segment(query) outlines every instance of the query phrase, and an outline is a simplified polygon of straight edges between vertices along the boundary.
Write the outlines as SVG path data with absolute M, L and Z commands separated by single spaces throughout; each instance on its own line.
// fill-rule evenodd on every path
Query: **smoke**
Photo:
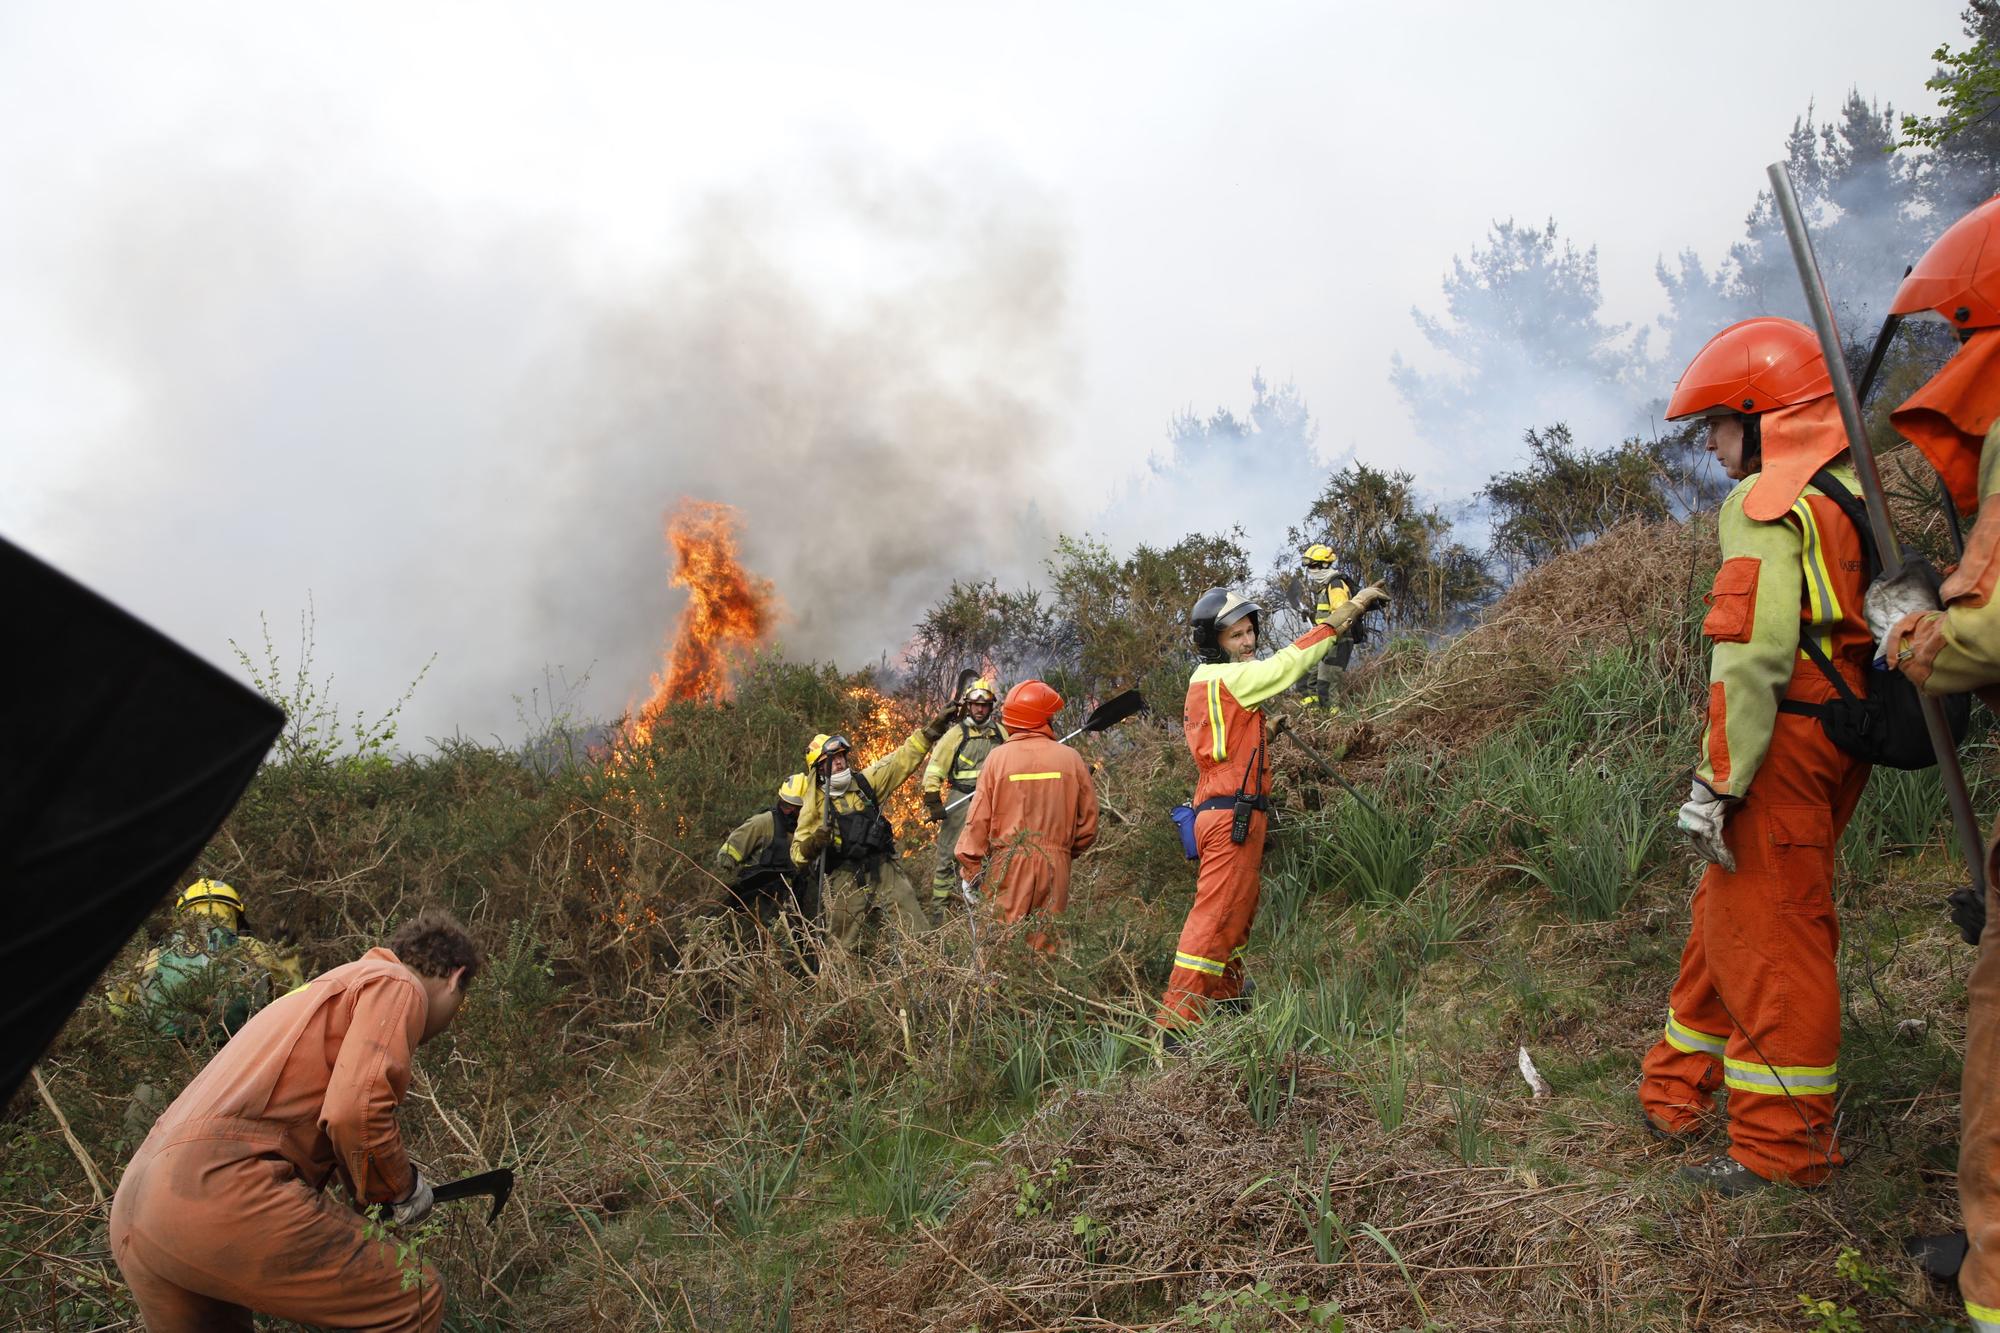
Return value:
M 260 609 L 289 656 L 291 616 L 313 596 L 319 667 L 345 705 L 380 710 L 437 653 L 402 735 L 518 734 L 515 703 L 553 663 L 592 675 L 581 709 L 603 717 L 643 697 L 684 595 L 672 589 L 661 518 L 685 496 L 728 503 L 742 511 L 745 564 L 777 585 L 786 651 L 861 665 L 895 651 L 952 577 L 1025 575 L 1071 503 L 1051 456 L 1072 393 L 1066 232 L 1045 197 L 991 164 L 939 176 L 849 163 L 712 197 L 662 239 L 660 259 L 640 271 L 595 254 L 587 238 L 560 226 L 490 223 L 442 213 L 418 194 L 270 169 L 129 176 L 56 245 L 55 300 L 99 399 L 66 448 L 70 459 L 17 535 L 211 656 L 227 660 L 226 639 L 255 642 Z

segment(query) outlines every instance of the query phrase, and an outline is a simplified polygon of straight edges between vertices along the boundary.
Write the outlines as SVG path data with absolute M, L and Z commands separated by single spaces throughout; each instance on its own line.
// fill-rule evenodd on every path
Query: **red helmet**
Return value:
M 1062 696 L 1043 681 L 1032 679 L 1020 682 L 1009 691 L 1001 707 L 1001 720 L 1009 731 L 1030 731 L 1045 728 L 1065 704 Z
M 1802 404 L 1830 394 L 1833 388 L 1815 332 L 1794 320 L 1761 315 L 1730 326 L 1711 338 L 1694 358 L 1676 386 L 1666 412 L 1667 420 L 1732 413 L 1759 414 L 1781 407 Z
M 1945 230 L 1916 263 L 1897 290 L 1890 308 L 1892 314 L 1905 315 L 1932 309 L 1959 329 L 1976 329 L 2000 325 L 2000 195 L 1967 213 Z

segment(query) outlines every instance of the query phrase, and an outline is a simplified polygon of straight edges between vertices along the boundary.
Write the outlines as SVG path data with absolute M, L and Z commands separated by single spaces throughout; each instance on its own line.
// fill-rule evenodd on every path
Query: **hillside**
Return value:
M 1716 1200 L 1675 1181 L 1680 1155 L 1641 1132 L 1633 1094 L 1640 1057 L 1660 1029 L 1696 870 L 1671 822 L 1691 760 L 1705 669 L 1697 612 L 1714 560 L 1710 527 L 1631 524 L 1528 574 L 1467 633 L 1433 648 L 1402 639 L 1370 659 L 1347 715 L 1299 728 L 1384 810 L 1378 819 L 1280 747 L 1280 818 L 1249 958 L 1256 1003 L 1211 1023 L 1183 1055 L 1162 1055 L 1150 1021 L 1193 882 L 1164 813 L 1191 783 L 1175 700 L 1087 746 L 1100 767 L 1105 836 L 1078 866 L 1063 960 L 1045 963 L 986 922 L 973 950 L 961 917 L 897 955 L 809 975 L 745 941 L 706 867 L 727 828 L 763 803 L 808 736 L 839 717 L 866 749 L 900 736 L 911 713 L 834 670 L 759 658 L 727 704 L 665 703 L 646 742 L 612 763 L 542 744 L 534 755 L 459 743 L 410 761 L 290 763 L 268 767 L 199 866 L 246 889 L 260 933 L 292 936 L 315 970 L 350 959 L 421 902 L 452 904 L 493 955 L 458 1025 L 425 1049 L 403 1120 L 415 1153 L 439 1178 L 518 1163 L 522 1185 L 493 1228 L 473 1209 L 441 1207 L 420 1248 L 446 1277 L 450 1327 L 465 1329 L 1682 1329 L 1948 1326 L 1956 1308 L 1900 1256 L 1902 1235 L 1950 1226 L 1966 950 L 1939 906 L 1957 878 L 1935 777 L 1878 772 L 1840 851 L 1845 1029 L 1840 1117 L 1850 1164 L 1826 1191 Z M 140 1136 L 128 1115 L 135 1087 L 179 1088 L 203 1056 L 91 1003 L 41 1068 L 55 1106 L 26 1093 L 0 1125 L 0 1312 L 20 1327 L 132 1328 L 84 1158 L 111 1181 Z M 1982 813 L 2000 803 L 1989 746 L 1975 737 L 1971 767 Z M 1524 1047 L 1552 1092 L 1537 1098 L 1518 1069 Z

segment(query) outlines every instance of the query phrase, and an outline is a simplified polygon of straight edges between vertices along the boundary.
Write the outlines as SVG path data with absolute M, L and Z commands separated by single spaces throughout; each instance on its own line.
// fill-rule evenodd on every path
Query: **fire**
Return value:
M 720 700 L 730 698 L 729 666 L 733 657 L 758 645 L 775 620 L 776 604 L 772 584 L 745 571 L 738 556 L 736 509 L 721 503 L 687 499 L 667 518 L 666 537 L 676 556 L 671 585 L 688 589 L 689 597 L 664 656 L 662 671 L 652 676 L 653 695 L 627 725 L 626 739 L 645 744 L 666 707 L 675 700 Z
M 855 757 L 863 767 L 891 753 L 906 740 L 918 724 L 911 707 L 864 684 L 854 684 L 844 690 L 851 711 L 841 724 L 854 748 Z M 918 832 L 927 828 L 922 816 L 921 769 L 884 801 L 885 811 L 897 831 L 903 855 L 909 856 L 928 849 L 928 835 Z

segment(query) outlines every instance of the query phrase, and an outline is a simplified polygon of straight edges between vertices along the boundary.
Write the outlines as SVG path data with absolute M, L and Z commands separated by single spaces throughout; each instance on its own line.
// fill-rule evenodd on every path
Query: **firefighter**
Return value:
M 801 886 L 824 906 L 828 935 L 845 951 L 858 946 L 867 921 L 884 898 L 897 925 L 906 932 L 919 933 L 931 924 L 897 852 L 894 829 L 880 807 L 892 792 L 915 773 L 958 715 L 955 704 L 915 731 L 896 749 L 863 770 L 852 767 L 852 745 L 843 735 L 816 735 L 806 754 L 807 770 L 812 776 L 790 846 L 793 865 L 816 878 L 815 884 Z
M 798 913 L 794 868 L 789 851 L 809 780 L 804 773 L 794 773 L 779 786 L 773 806 L 751 816 L 730 833 L 715 855 L 718 866 L 730 879 L 732 905 L 751 914 L 767 929 L 776 927 L 780 913 Z
M 335 968 L 259 1012 L 218 1052 L 161 1117 L 128 1165 L 112 1203 L 109 1234 L 113 1253 L 151 1333 L 253 1328 L 252 1311 L 305 1324 L 346 1328 L 436 1330 L 443 1319 L 443 1292 L 430 1265 L 407 1264 L 361 1213 L 326 1196 L 325 1185 L 337 1176 L 355 1205 L 385 1205 L 392 1226 L 420 1223 L 432 1206 L 432 1186 L 406 1156 L 394 1112 L 410 1084 L 412 1051 L 450 1026 L 481 963 L 478 950 L 459 924 L 443 911 L 427 909 L 357 961 Z
M 1336 553 L 1326 544 L 1313 544 L 1305 550 L 1300 561 L 1305 584 L 1314 599 L 1312 624 L 1328 624 L 1357 588 L 1352 576 L 1340 566 Z M 1339 633 L 1332 648 L 1307 677 L 1303 705 L 1323 708 L 1329 713 L 1338 713 L 1342 683 L 1356 643 L 1362 637 L 1363 627 L 1358 617 Z
M 1063 707 L 1063 697 L 1041 680 L 1027 680 L 1011 689 L 1000 712 L 1008 738 L 990 757 L 980 775 L 963 831 L 953 846 L 967 888 L 985 872 L 984 889 L 998 904 L 1005 922 L 1021 922 L 1031 914 L 1060 915 L 1066 908 L 1071 862 L 1095 843 L 1099 811 L 1094 785 L 1082 756 L 1054 739 L 1050 723 Z M 1031 949 L 1054 954 L 1056 943 L 1048 928 L 1036 928 L 1026 937 Z
M 1328 618 L 1265 660 L 1255 659 L 1262 609 L 1233 589 L 1211 588 L 1196 601 L 1191 612 L 1191 639 L 1202 661 L 1192 675 L 1184 709 L 1185 736 L 1197 766 L 1195 833 L 1199 857 L 1196 897 L 1183 929 L 1157 1021 L 1173 1034 L 1202 1018 L 1208 1002 L 1236 998 L 1243 990 L 1242 956 L 1258 900 L 1267 817 L 1270 767 L 1262 705 L 1296 683 L 1325 656 L 1339 635 L 1370 607 L 1387 601 L 1385 590 L 1370 586 L 1343 603 Z
M 983 678 L 972 681 L 960 697 L 959 717 L 932 749 L 922 780 L 922 796 L 927 817 L 938 826 L 935 864 L 931 891 L 933 916 L 941 916 L 945 904 L 958 889 L 960 877 L 954 849 L 966 821 L 970 797 L 987 756 L 1008 736 L 1001 720 L 994 717 L 998 697 L 992 680 Z
M 191 883 L 175 900 L 176 921 L 171 936 L 149 951 L 134 976 L 109 988 L 107 1002 L 114 1015 L 140 1011 L 155 1030 L 175 1038 L 200 1035 L 218 1043 L 240 1028 L 258 1008 L 304 983 L 302 967 L 296 952 L 283 952 L 246 932 L 244 900 L 238 890 L 223 881 L 204 878 Z
M 1639 1094 L 1646 1125 L 1655 1136 L 1683 1140 L 1705 1126 L 1718 1087 L 1728 1087 L 1728 1152 L 1682 1169 L 1683 1176 L 1733 1196 L 1775 1182 L 1815 1187 L 1842 1161 L 1833 1126 L 1841 1017 L 1836 965 L 1839 929 L 1832 893 L 1836 846 L 1868 778 L 1868 766 L 1835 746 L 1816 715 L 1841 692 L 1832 675 L 1862 693 L 1874 645 L 1864 615 L 1865 547 L 1854 516 L 1860 484 L 1845 458 L 1846 438 L 1816 335 L 1795 321 L 1761 316 L 1728 327 L 1709 341 L 1685 370 L 1668 405 L 1668 419 L 1708 418 L 1708 447 L 1736 484 L 1717 518 L 1721 556 L 1702 629 L 1713 644 L 1707 714 L 1699 763 L 1678 821 L 1707 865 L 1692 899 L 1690 930 L 1661 1038 L 1645 1056 Z
M 1958 330 L 1963 347 L 1890 417 L 1897 432 L 1912 441 L 1937 468 L 1960 514 L 1977 515 L 1960 564 L 1940 588 L 1944 609 L 1913 609 L 1898 615 L 1883 639 L 1881 655 L 1927 693 L 1944 694 L 1977 689 L 1990 705 L 2000 702 L 1990 687 L 2000 683 L 2000 604 L 1992 597 L 2000 569 L 2000 306 L 1991 294 L 2000 294 L 2000 197 L 1976 208 L 1946 230 L 1904 278 L 1890 309 L 1900 315 L 1935 312 Z M 2000 1333 L 2000 1085 L 2000 943 L 1982 927 L 1996 912 L 1993 895 L 2000 884 L 2000 824 L 1986 856 L 1987 898 L 1954 903 L 1954 918 L 1980 951 L 1967 985 L 1968 1015 L 1961 1088 L 1961 1133 L 1957 1181 L 1968 1244 L 1957 1282 L 1973 1327 L 1981 1333 Z

